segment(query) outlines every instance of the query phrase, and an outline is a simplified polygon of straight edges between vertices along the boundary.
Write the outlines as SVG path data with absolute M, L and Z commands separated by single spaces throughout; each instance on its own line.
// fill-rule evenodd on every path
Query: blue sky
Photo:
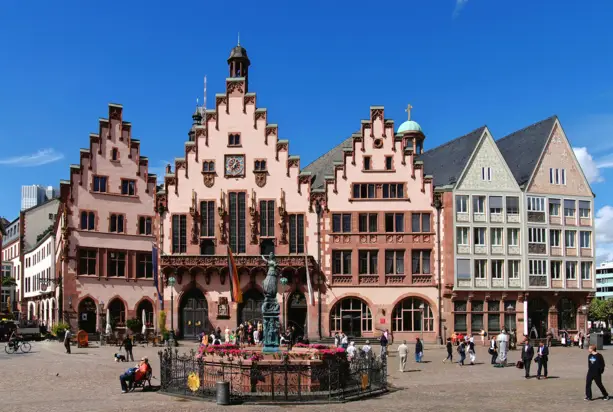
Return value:
M 369 105 L 385 105 L 387 118 L 404 121 L 407 102 L 414 106 L 413 117 L 427 133 L 426 148 L 433 147 L 487 123 L 496 138 L 557 113 L 574 148 L 586 148 L 579 152 L 593 181 L 599 217 L 600 253 L 613 253 L 613 206 L 613 192 L 605 190 L 613 177 L 613 64 L 613 35 L 610 29 L 613 1 L 588 2 L 541 0 L 442 0 L 287 2 L 106 1 L 102 2 L 62 1 L 4 1 L 0 9 L 0 192 L 0 215 L 13 220 L 19 210 L 20 187 L 24 184 L 58 185 L 59 180 L 69 177 L 69 163 L 78 163 L 79 148 L 88 146 L 88 133 L 97 131 L 97 118 L 106 116 L 108 102 L 120 103 L 154 170 L 160 173 L 164 163 L 182 155 L 197 96 L 202 98 L 202 78 L 207 74 L 210 107 L 214 94 L 223 91 L 228 51 L 235 45 L 238 31 L 252 61 L 250 91 L 258 92 L 258 105 L 269 109 L 269 121 L 279 124 L 281 137 L 290 139 L 290 152 L 301 155 L 303 166 L 359 128 L 360 119 L 368 117 Z

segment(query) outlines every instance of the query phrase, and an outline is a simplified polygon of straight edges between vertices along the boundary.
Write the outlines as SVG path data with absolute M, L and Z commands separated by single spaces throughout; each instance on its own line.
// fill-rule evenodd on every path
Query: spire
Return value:
M 245 78 L 245 88 L 248 89 L 248 72 L 250 64 L 246 49 L 240 45 L 240 33 L 238 39 L 238 44 L 231 51 L 230 56 L 227 61 L 229 69 L 229 77 L 234 78 Z
M 238 32 L 237 41 L 237 46 L 240 46 L 240 32 Z

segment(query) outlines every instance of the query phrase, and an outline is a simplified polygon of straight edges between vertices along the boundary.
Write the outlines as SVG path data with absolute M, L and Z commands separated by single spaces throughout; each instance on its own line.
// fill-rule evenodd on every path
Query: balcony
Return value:
M 488 280 L 484 278 L 478 278 L 480 279 L 475 279 L 475 287 L 480 288 L 487 288 L 488 286 Z
M 532 287 L 547 287 L 547 276 L 545 275 L 529 275 L 529 286 Z
M 457 253 L 460 254 L 470 254 L 471 252 L 471 247 L 468 245 L 457 245 Z
M 511 255 L 519 255 L 521 254 L 521 250 L 520 246 L 516 245 L 509 245 L 507 248 L 507 253 Z
M 474 248 L 474 252 L 475 254 L 484 255 L 488 254 L 488 246 L 486 245 L 475 245 Z
M 507 213 L 507 222 L 510 223 L 520 223 L 520 215 L 517 213 Z
M 504 218 L 502 213 L 491 213 L 490 216 L 490 222 L 495 223 L 502 223 L 504 222 Z
M 528 222 L 535 223 L 546 223 L 545 216 L 545 212 L 528 211 Z
M 476 222 L 486 222 L 487 218 L 485 213 L 473 213 L 473 221 Z
M 469 222 L 470 220 L 470 218 L 469 213 L 463 212 L 457 212 L 456 215 L 456 221 L 459 222 Z
M 521 280 L 518 276 L 518 278 L 509 279 L 509 287 L 512 288 L 520 288 L 521 286 Z
M 547 252 L 547 248 L 546 244 L 542 243 L 529 243 L 528 246 L 528 253 L 531 254 L 540 254 L 545 255 Z
M 503 278 L 496 278 L 491 280 L 491 287 L 494 288 L 504 288 L 505 286 L 505 282 Z
M 491 248 L 491 254 L 500 255 L 504 254 L 504 246 L 500 245 L 492 245 Z
M 461 288 L 471 288 L 472 286 L 472 280 L 470 279 L 458 279 L 457 282 L 457 286 Z

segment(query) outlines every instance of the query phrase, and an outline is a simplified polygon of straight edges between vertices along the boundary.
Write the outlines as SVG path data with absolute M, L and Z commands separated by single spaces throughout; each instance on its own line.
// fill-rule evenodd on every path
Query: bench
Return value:
M 137 381 L 136 380 L 133 382 L 131 391 L 133 391 L 137 388 L 142 388 L 143 391 L 152 389 L 151 381 L 152 377 L 152 372 L 150 369 L 145 376 L 145 377 Z

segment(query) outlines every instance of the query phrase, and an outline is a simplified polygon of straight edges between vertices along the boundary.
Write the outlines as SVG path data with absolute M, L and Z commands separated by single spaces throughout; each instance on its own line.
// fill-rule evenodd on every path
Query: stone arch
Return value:
M 96 333 L 97 311 L 98 305 L 95 299 L 89 295 L 86 295 L 80 299 L 77 306 L 78 318 L 78 329 L 83 330 L 88 333 Z
M 243 291 L 243 302 L 238 305 L 237 318 L 237 326 L 242 323 L 251 322 L 252 324 L 259 321 L 263 321 L 261 307 L 264 300 L 264 294 L 261 287 L 255 285 Z
M 118 295 L 116 295 L 108 300 L 107 305 L 107 309 L 110 311 L 111 325 L 113 329 L 120 328 L 125 328 L 128 317 L 128 306 L 125 300 Z
M 178 306 L 179 334 L 183 337 L 193 338 L 197 336 L 202 332 L 209 333 L 212 327 L 209 320 L 208 309 L 208 302 L 205 291 L 195 282 L 191 282 L 183 290 L 178 300 Z
M 148 328 L 153 328 L 154 324 L 155 314 L 155 306 L 153 300 L 147 296 L 143 297 L 135 304 L 134 309 L 135 313 L 135 317 L 142 320 L 142 310 L 145 309 L 146 324 Z
M 391 328 L 392 332 L 434 332 L 436 328 L 434 311 L 430 300 L 416 294 L 409 293 L 394 302 L 391 313 Z M 419 307 L 423 304 L 424 306 L 423 312 Z
M 374 319 L 372 311 L 373 305 L 365 299 L 355 294 L 348 294 L 344 296 L 337 298 L 332 305 L 329 315 L 330 333 L 343 332 L 349 336 L 355 337 L 359 337 L 366 333 L 370 333 L 374 331 Z

